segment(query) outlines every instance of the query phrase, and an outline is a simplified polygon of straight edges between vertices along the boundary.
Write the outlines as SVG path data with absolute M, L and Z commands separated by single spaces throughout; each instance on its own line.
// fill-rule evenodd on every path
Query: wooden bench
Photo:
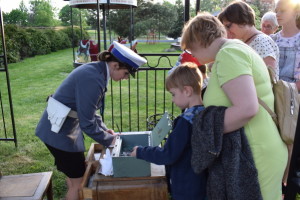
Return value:
M 0 200 L 43 200 L 44 195 L 47 195 L 47 200 L 53 200 L 52 183 L 52 172 L 42 172 L 40 173 L 36 173 L 16 175 L 4 176 L 0 177 Z

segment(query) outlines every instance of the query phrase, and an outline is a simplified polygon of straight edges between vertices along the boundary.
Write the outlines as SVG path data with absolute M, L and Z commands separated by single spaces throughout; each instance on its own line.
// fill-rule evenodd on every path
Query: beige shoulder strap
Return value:
M 277 126 L 278 126 L 278 122 L 276 113 L 273 112 L 265 102 L 258 97 L 258 101 L 261 106 L 265 108 L 270 115 Z

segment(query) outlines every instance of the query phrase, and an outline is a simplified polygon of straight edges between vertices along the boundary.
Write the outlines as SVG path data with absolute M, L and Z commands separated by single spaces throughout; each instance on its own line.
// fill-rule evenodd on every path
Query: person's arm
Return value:
M 224 127 L 224 133 L 231 132 L 238 129 L 242 127 L 253 117 L 257 114 L 259 107 L 256 91 L 254 83 L 252 76 L 248 75 L 242 75 L 223 84 L 222 88 L 230 100 L 232 104 L 225 112 Z
M 167 140 L 163 148 L 159 147 L 153 147 L 149 146 L 145 147 L 138 146 L 140 147 L 135 147 L 136 151 L 133 151 L 132 156 L 135 156 L 140 159 L 146 160 L 146 161 L 160 165 L 170 165 L 174 163 L 182 156 L 184 151 L 186 147 L 190 141 L 191 137 L 191 131 L 192 131 L 189 124 L 185 119 L 181 118 L 179 118 L 171 134 L 169 135 Z
M 277 63 L 275 59 L 271 56 L 266 56 L 268 57 L 263 58 L 264 62 L 265 62 L 266 66 L 271 67 L 274 71 L 275 73 L 277 71 L 276 67 L 277 69 Z
M 79 119 L 79 124 L 82 131 L 94 140 L 99 143 L 105 146 L 109 146 L 112 142 L 115 136 L 107 132 L 107 128 L 103 122 L 100 116 L 96 115 L 98 104 L 101 100 L 105 94 L 104 93 L 104 88 L 106 83 L 104 82 L 102 77 L 97 73 L 92 73 L 93 71 L 81 76 L 79 81 L 76 86 L 75 97 L 76 99 L 77 111 Z
M 270 37 L 263 34 L 260 34 L 257 39 L 256 43 L 252 47 L 263 59 L 264 63 L 269 67 L 272 68 L 275 73 L 278 73 L 278 62 L 279 50 L 277 45 Z M 275 78 L 278 78 L 278 74 L 276 74 L 277 77 Z M 263 44 L 265 45 L 260 45 Z

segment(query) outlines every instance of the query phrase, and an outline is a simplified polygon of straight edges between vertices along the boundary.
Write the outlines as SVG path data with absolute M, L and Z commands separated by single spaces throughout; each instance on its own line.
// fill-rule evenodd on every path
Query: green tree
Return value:
M 96 29 L 98 25 L 97 22 L 98 24 L 97 17 L 97 13 L 96 9 L 89 9 L 88 11 L 87 9 L 86 17 L 86 21 L 87 25 L 94 29 Z
M 217 10 L 219 10 L 220 7 L 219 6 L 221 1 L 219 0 L 202 0 L 201 3 L 201 11 L 204 11 L 212 13 Z
M 261 13 L 258 6 L 259 6 L 259 3 L 257 7 L 257 5 L 253 4 L 248 4 L 251 6 L 255 13 L 255 27 L 260 30 L 260 26 L 261 16 L 260 18 Z
M 176 13 L 173 11 L 175 6 L 167 2 L 160 4 L 158 3 L 154 4 L 150 1 L 139 0 L 137 8 L 134 11 L 134 36 L 136 37 L 147 34 L 149 32 L 154 33 L 160 35 L 160 32 L 164 34 L 169 32 L 171 28 L 174 23 L 174 18 L 176 18 Z M 112 10 L 108 18 L 108 23 L 112 30 L 118 35 L 124 37 L 128 37 L 130 34 L 130 10 Z
M 181 0 L 176 0 L 175 5 L 175 9 L 174 9 L 177 14 L 177 18 L 174 19 L 176 19 L 174 24 L 171 29 L 171 31 L 166 35 L 169 37 L 173 38 L 177 38 L 181 36 L 182 30 L 184 23 L 184 7 Z
M 163 23 L 162 19 L 164 14 L 164 10 L 160 4 L 154 4 L 151 2 L 142 2 L 141 0 L 140 4 L 136 10 L 134 18 L 136 19 L 135 22 L 135 36 L 144 35 L 150 32 L 151 33 L 156 34 L 156 32 L 160 32 L 163 26 L 159 24 L 163 24 Z
M 22 0 L 19 5 L 19 10 L 25 13 L 28 13 L 28 10 L 26 6 L 25 5 L 24 0 Z
M 13 24 L 21 26 L 26 26 L 27 24 L 27 20 L 28 16 L 27 13 L 25 13 L 18 9 L 13 9 L 10 13 L 6 14 L 5 12 L 4 17 L 4 23 L 7 24 Z
M 201 0 L 201 2 L 200 6 L 201 6 L 200 10 L 203 11 L 209 12 L 213 14 L 217 12 L 215 11 L 219 11 L 226 6 L 231 2 L 233 1 L 231 0 Z
M 72 8 L 72 19 L 73 25 L 80 25 L 80 16 L 81 14 L 81 19 L 82 25 L 86 25 L 86 16 L 87 10 L 81 10 L 77 8 Z M 63 26 L 68 26 L 72 24 L 71 21 L 71 7 L 69 5 L 65 5 L 59 12 L 59 18 L 61 21 Z
M 4 13 L 4 23 L 7 24 L 13 24 L 21 26 L 27 26 L 28 24 L 28 10 L 25 5 L 23 0 L 20 3 L 19 7 L 18 9 L 14 9 L 10 12 L 8 13 Z
M 119 36 L 124 37 L 128 37 L 130 34 L 130 10 L 126 9 L 122 9 L 120 10 L 112 10 L 109 15 L 108 20 L 109 27 Z M 134 26 L 135 30 L 135 32 L 140 29 L 138 26 Z M 137 20 L 136 23 L 138 23 Z
M 149 4 L 141 4 L 144 5 L 139 7 L 142 7 L 137 9 L 140 10 L 140 15 L 136 16 L 139 17 L 145 16 L 144 21 L 147 24 L 149 24 L 147 30 L 151 30 L 155 33 L 159 32 L 158 33 L 160 38 L 160 33 L 165 34 L 167 34 L 175 23 L 175 19 L 177 18 L 177 13 L 173 11 L 177 8 L 174 5 L 166 1 L 165 0 L 162 4 L 158 3 L 154 4 L 150 2 L 147 3 Z M 147 15 L 145 14 L 143 13 L 147 13 Z
M 31 0 L 30 3 L 30 14 L 29 21 L 32 26 L 41 26 L 48 27 L 53 26 L 55 25 L 54 14 L 54 9 L 50 3 L 50 0 Z

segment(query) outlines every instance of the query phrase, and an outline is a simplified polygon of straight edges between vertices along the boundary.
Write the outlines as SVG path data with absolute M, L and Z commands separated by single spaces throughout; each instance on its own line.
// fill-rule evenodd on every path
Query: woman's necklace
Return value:
M 248 38 L 244 43 L 247 43 L 253 38 L 257 35 L 261 33 L 257 32 L 255 33 Z

